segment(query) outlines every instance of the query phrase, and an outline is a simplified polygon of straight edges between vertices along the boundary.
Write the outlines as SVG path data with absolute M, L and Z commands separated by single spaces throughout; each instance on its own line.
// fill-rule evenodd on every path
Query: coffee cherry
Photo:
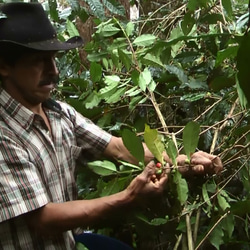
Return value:
M 162 173 L 162 169 L 158 169 L 156 172 L 156 175 L 161 175 Z
M 159 168 L 163 167 L 162 166 L 162 165 L 159 161 L 157 164 L 156 162 L 156 167 Z

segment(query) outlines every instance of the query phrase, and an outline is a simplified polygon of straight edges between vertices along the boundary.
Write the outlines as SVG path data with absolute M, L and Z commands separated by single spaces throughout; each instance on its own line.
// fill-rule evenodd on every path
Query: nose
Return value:
M 49 74 L 54 75 L 58 75 L 59 73 L 58 69 L 56 65 L 56 62 L 54 57 L 51 57 L 50 60 L 47 61 L 47 69 Z

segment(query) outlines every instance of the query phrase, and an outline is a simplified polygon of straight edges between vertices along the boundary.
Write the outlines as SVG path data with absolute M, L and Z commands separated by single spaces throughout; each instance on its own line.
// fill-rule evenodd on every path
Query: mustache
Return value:
M 58 85 L 60 79 L 59 76 L 50 76 L 52 77 L 48 77 L 39 82 L 39 85 L 48 85 L 52 83 L 56 85 Z

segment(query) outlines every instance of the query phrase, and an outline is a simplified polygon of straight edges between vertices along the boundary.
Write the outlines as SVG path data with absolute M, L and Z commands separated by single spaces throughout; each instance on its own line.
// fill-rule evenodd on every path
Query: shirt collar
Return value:
M 7 112 L 9 115 L 19 123 L 20 123 L 23 128 L 28 129 L 32 123 L 35 117 L 35 115 L 32 111 L 28 109 L 18 102 L 7 93 L 4 89 L 0 89 L 0 114 Z M 47 99 L 43 104 L 44 107 L 51 110 L 56 112 L 59 113 L 61 112 L 61 108 L 60 104 L 55 101 L 51 99 Z

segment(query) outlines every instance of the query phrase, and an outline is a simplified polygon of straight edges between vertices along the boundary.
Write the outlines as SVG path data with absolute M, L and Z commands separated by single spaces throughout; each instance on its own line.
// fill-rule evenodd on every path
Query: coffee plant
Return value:
M 192 154 L 196 149 L 219 155 L 223 161 L 224 169 L 220 175 L 195 176 L 183 177 L 174 166 L 163 196 L 153 199 L 128 213 L 124 211 L 122 216 L 108 221 L 104 220 L 90 230 L 117 238 L 129 244 L 135 249 L 151 250 L 172 249 L 230 249 L 234 247 L 249 249 L 250 175 L 250 115 L 249 108 L 250 50 L 248 1 L 212 0 L 194 0 L 165 2 L 148 0 L 142 1 L 141 6 L 151 6 L 151 11 L 147 13 L 140 9 L 142 14 L 138 20 L 126 20 L 122 6 L 114 1 L 85 0 L 85 8 L 76 0 L 61 2 L 49 0 L 44 5 L 56 25 L 61 39 L 78 34 L 76 20 L 84 22 L 90 17 L 94 17 L 95 30 L 90 41 L 81 48 L 87 55 L 87 63 L 82 60 L 79 51 L 74 50 L 64 54 L 58 53 L 58 65 L 60 72 L 60 83 L 54 95 L 72 105 L 81 113 L 91 119 L 102 128 L 117 136 L 122 136 L 124 143 L 141 164 L 135 165 L 124 162 L 112 162 L 105 159 L 88 159 L 77 174 L 80 199 L 88 199 L 104 196 L 121 191 L 144 168 L 142 142 L 146 143 L 160 163 L 164 164 L 161 154 L 164 149 L 174 162 L 177 155 L 181 153 Z

